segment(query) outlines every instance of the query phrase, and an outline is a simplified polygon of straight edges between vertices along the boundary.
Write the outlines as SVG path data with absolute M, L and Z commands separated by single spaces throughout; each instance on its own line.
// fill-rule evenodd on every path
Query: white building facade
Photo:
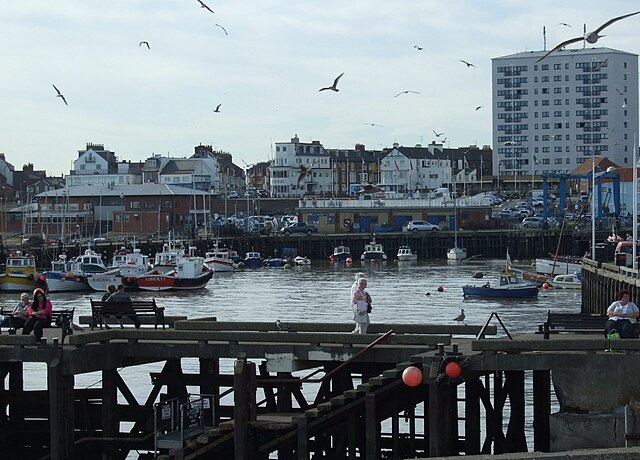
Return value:
M 633 162 L 633 143 L 638 127 L 638 55 L 608 48 L 589 48 L 585 49 L 566 49 L 555 52 L 538 62 L 545 52 L 524 52 L 492 59 L 492 101 L 493 175 L 526 176 L 554 173 L 567 173 L 594 157 L 604 157 L 621 166 L 630 167 Z

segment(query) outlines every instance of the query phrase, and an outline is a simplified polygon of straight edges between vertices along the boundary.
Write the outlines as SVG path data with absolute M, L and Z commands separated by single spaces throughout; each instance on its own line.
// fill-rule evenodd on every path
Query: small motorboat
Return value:
M 305 256 L 296 256 L 293 260 L 294 264 L 302 266 L 311 264 L 311 260 Z
M 168 272 L 163 272 L 155 268 L 146 274 L 137 277 L 137 281 L 139 289 L 155 291 L 176 290 L 194 290 L 204 288 L 211 279 L 213 275 L 213 271 L 204 264 L 204 258 L 200 257 L 182 257 L 177 260 L 177 264 L 175 269 Z
M 489 282 L 479 286 L 471 285 L 463 286 L 463 293 L 464 297 L 472 296 L 490 298 L 534 298 L 538 296 L 538 288 L 536 284 L 519 279 L 515 273 L 511 272 L 504 272 L 500 275 L 498 285 L 493 285 Z
M 335 247 L 333 253 L 329 258 L 331 263 L 342 262 L 346 262 L 351 261 L 351 257 L 350 248 L 341 244 L 340 246 Z
M 384 251 L 382 244 L 376 242 L 375 235 L 370 243 L 365 244 L 364 252 L 361 256 L 361 261 L 365 262 L 367 261 L 374 262 L 385 261 L 387 260 L 387 256 Z
M 398 261 L 416 261 L 417 259 L 417 254 L 413 253 L 412 249 L 408 246 L 400 246 L 397 253 L 397 257 L 396 255 Z
M 555 288 L 570 289 L 582 289 L 582 284 L 581 275 L 577 273 L 573 274 L 558 275 L 548 282 L 551 286 Z
M 252 252 L 247 252 L 244 261 L 245 266 L 249 268 L 259 268 L 263 266 L 263 260 L 260 252 L 254 251 L 250 251 Z
M 240 258 L 236 250 L 224 248 L 218 248 L 217 242 L 212 252 L 206 252 L 205 257 L 205 264 L 209 266 L 214 272 L 230 272 L 237 268 Z
M 450 260 L 463 260 L 467 258 L 467 252 L 466 248 L 459 248 L 457 245 L 452 248 L 450 248 L 447 252 L 447 259 Z

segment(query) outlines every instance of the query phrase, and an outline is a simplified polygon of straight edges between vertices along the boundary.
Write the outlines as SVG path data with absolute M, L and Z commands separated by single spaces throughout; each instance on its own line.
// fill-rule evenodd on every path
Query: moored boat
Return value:
M 294 264 L 303 266 L 304 265 L 311 265 L 311 260 L 305 256 L 296 256 L 293 260 Z
M 44 277 L 37 272 L 35 258 L 32 254 L 23 254 L 20 250 L 9 254 L 6 259 L 3 273 L 0 274 L 0 291 L 31 291 L 38 287 L 45 287 Z
M 137 277 L 137 281 L 139 289 L 154 291 L 179 290 L 194 290 L 204 288 L 211 279 L 213 275 L 213 271 L 204 264 L 204 258 L 200 257 L 183 257 L 177 260 L 176 269 L 166 272 L 155 269 Z
M 68 261 L 65 254 L 60 254 L 58 260 L 53 261 L 51 268 L 43 273 L 47 286 L 48 292 L 66 292 L 90 290 L 91 288 L 88 283 L 86 275 L 83 273 L 81 264 L 73 259 Z
M 582 258 L 575 256 L 553 256 L 553 255 L 548 258 L 537 258 L 535 262 L 535 269 L 537 273 L 552 275 L 554 276 L 560 274 L 572 274 L 576 272 L 580 272 L 582 269 Z
M 351 261 L 351 254 L 349 246 L 340 245 L 340 246 L 335 247 L 333 253 L 330 257 L 330 262 L 334 263 L 339 262 L 347 262 Z
M 211 268 L 215 272 L 230 272 L 237 268 L 240 258 L 236 250 L 224 248 L 218 248 L 217 243 L 214 247 L 214 251 L 206 252 L 205 257 L 205 264 Z
M 519 280 L 515 273 L 507 272 L 500 275 L 497 285 L 492 285 L 488 282 L 480 286 L 471 285 L 463 286 L 463 293 L 464 297 L 470 296 L 492 298 L 534 298 L 538 296 L 538 286 Z
M 382 244 L 376 242 L 375 235 L 370 243 L 365 244 L 364 252 L 361 256 L 361 261 L 371 261 L 369 262 L 385 261 L 387 260 L 387 256 L 384 251 Z
M 576 274 L 572 274 L 558 275 L 548 282 L 551 286 L 555 288 L 568 289 L 582 289 L 582 280 L 580 274 Z
M 251 268 L 257 268 L 262 267 L 263 261 L 262 257 L 260 252 L 254 251 L 250 251 L 252 252 L 247 252 L 244 261 L 245 266 Z
M 467 252 L 466 248 L 461 248 L 457 247 L 457 243 L 453 248 L 450 248 L 447 252 L 447 259 L 450 260 L 463 260 L 467 258 Z
M 398 250 L 397 255 L 396 257 L 398 261 L 416 261 L 417 259 L 417 254 L 413 252 L 411 248 L 408 246 L 400 246 Z

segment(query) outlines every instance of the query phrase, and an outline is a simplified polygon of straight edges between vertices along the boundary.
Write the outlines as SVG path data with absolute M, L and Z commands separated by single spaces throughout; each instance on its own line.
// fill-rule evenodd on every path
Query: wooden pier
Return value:
M 583 368 L 616 369 L 640 350 L 638 341 L 621 341 L 623 353 L 604 353 L 611 344 L 601 335 L 558 335 L 546 340 L 541 333 L 511 338 L 495 325 L 372 324 L 367 335 L 350 335 L 351 323 L 286 323 L 217 322 L 214 318 L 175 321 L 173 329 L 132 328 L 89 331 L 72 334 L 63 346 L 50 340 L 56 329 L 46 330 L 49 339 L 45 345 L 36 346 L 33 336 L 0 334 L 0 449 L 4 458 L 69 460 L 89 458 L 124 459 L 131 451 L 154 451 L 154 403 L 175 398 L 184 402 L 194 393 L 211 396 L 214 406 L 212 423 L 179 448 L 160 451 L 160 459 L 266 459 L 276 451 L 278 459 L 390 459 L 550 450 L 551 374 L 571 368 L 575 380 Z M 162 363 L 162 370 L 150 373 L 151 382 L 144 400 L 136 399 L 122 369 L 150 363 Z M 46 363 L 47 391 L 26 391 L 24 362 Z M 402 373 L 410 364 L 423 370 L 423 383 L 411 388 L 403 383 Z M 74 384 L 79 374 L 100 371 L 102 383 L 90 388 L 79 388 Z M 442 362 L 459 362 L 463 375 L 453 379 L 447 376 Z M 533 380 L 533 401 L 525 399 L 525 380 Z M 183 359 L 197 358 L 197 371 L 184 369 Z M 234 363 L 232 372 L 221 371 L 220 360 L 228 358 Z M 533 446 L 527 441 L 527 432 L 533 432 Z M 532 427 L 524 414 L 532 411 Z M 139 458 L 154 458 L 150 452 Z

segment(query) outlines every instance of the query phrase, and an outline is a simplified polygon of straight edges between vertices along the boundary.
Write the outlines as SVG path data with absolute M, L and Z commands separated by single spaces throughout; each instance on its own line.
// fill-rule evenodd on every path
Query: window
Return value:
M 151 200 L 147 200 L 149 201 L 145 201 L 145 209 L 155 209 L 155 201 Z
M 122 220 L 122 216 L 120 214 L 116 214 L 115 217 L 115 222 L 121 222 Z
M 130 204 L 130 209 L 140 209 L 140 202 L 138 201 L 132 201 Z
M 130 220 L 130 216 L 127 214 L 125 214 L 124 217 L 124 222 L 129 222 Z

